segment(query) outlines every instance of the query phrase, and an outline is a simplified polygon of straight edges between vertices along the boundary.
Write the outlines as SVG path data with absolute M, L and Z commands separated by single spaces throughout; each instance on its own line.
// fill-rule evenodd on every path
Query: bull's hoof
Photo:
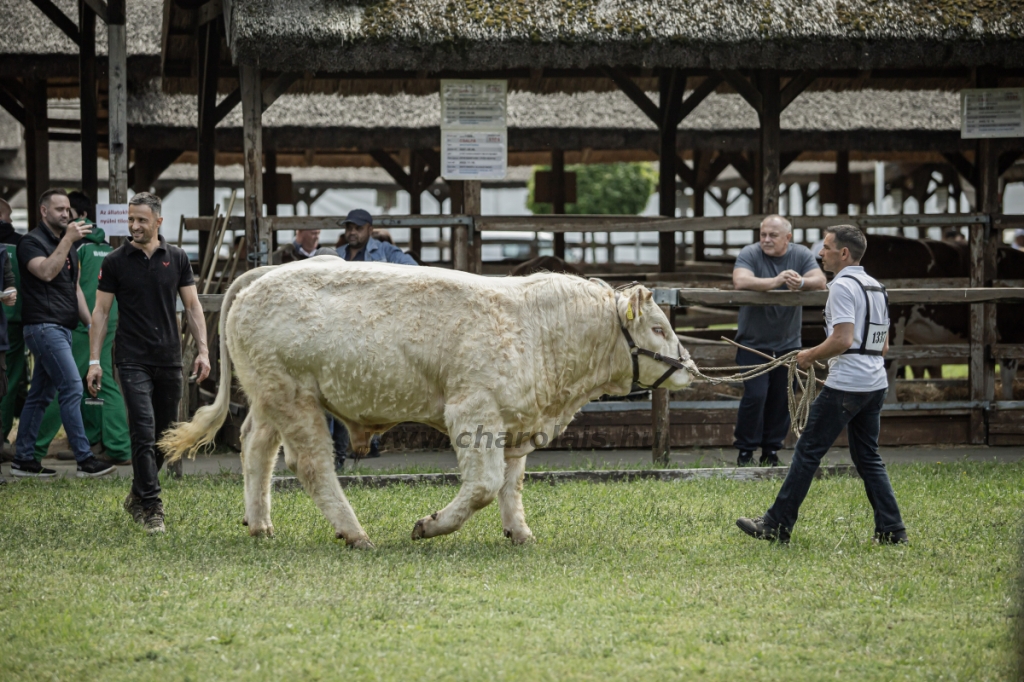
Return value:
M 511 540 L 512 544 L 517 545 L 521 545 L 535 542 L 535 538 L 529 528 L 524 531 L 514 532 L 505 528 L 504 533 L 505 537 Z
M 368 537 L 364 535 L 353 539 L 347 539 L 340 533 L 336 533 L 336 538 L 345 540 L 347 546 L 353 549 L 366 550 L 371 550 L 375 549 L 375 545 L 370 541 Z
M 437 534 L 435 532 L 431 532 L 431 528 L 436 520 L 438 515 L 438 511 L 429 516 L 419 519 L 414 526 L 411 536 L 413 540 L 417 540 L 432 537 Z
M 249 534 L 253 537 L 262 538 L 262 537 L 271 538 L 274 536 L 274 530 L 272 525 L 263 526 L 246 524 L 249 530 Z

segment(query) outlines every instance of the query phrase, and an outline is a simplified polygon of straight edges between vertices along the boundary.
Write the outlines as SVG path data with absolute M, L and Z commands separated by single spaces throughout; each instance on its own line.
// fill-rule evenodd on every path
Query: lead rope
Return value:
M 715 385 L 728 382 L 747 381 L 768 373 L 782 366 L 786 366 L 788 377 L 787 385 L 788 395 L 788 404 L 791 420 L 791 428 L 798 439 L 806 427 L 811 406 L 816 396 L 816 380 L 814 364 L 807 370 L 806 381 L 798 371 L 796 356 L 800 351 L 793 351 L 760 365 L 713 367 L 700 369 L 691 361 L 687 368 L 692 374 L 702 380 Z M 705 372 L 720 372 L 728 371 L 735 372 L 727 376 L 719 377 L 706 376 Z M 794 387 L 794 383 L 801 394 L 798 399 Z

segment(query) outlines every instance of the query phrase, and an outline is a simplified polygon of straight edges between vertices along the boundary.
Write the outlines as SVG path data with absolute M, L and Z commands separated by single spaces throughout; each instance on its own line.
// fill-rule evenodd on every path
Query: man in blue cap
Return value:
M 362 261 L 385 262 L 408 265 L 417 265 L 416 261 L 410 256 L 394 245 L 386 242 L 382 242 L 372 237 L 372 217 L 366 210 L 356 209 L 349 212 L 344 223 L 346 245 L 337 247 L 338 255 L 347 261 Z
M 383 242 L 372 237 L 372 216 L 366 210 L 356 209 L 349 212 L 344 223 L 346 245 L 337 247 L 337 254 L 346 261 L 361 261 L 384 262 L 416 266 L 418 264 L 413 258 L 391 243 Z M 347 452 L 349 444 L 348 432 L 340 422 L 335 422 L 335 427 L 333 432 L 336 452 Z M 374 436 L 371 440 L 369 457 L 379 457 L 379 437 Z M 336 468 L 338 463 L 336 454 Z

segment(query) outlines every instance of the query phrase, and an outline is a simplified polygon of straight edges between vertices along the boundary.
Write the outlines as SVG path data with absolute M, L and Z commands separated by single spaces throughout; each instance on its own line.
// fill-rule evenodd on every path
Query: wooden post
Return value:
M 565 160 L 564 149 L 552 149 L 551 156 L 552 184 L 553 196 L 552 213 L 560 215 L 565 213 L 565 199 L 566 195 L 565 174 Z M 565 233 L 558 232 L 554 233 L 554 256 L 564 260 L 566 255 L 565 250 Z
M 696 181 L 693 191 L 693 216 L 696 218 L 705 216 L 705 194 L 707 190 L 706 182 L 712 182 L 705 177 L 708 173 L 706 169 L 710 169 L 710 159 L 711 153 L 694 149 L 692 153 L 693 159 L 694 176 Z M 693 232 L 693 243 L 694 261 L 705 261 L 705 249 L 704 232 L 699 230 Z
M 659 212 L 661 216 L 674 217 L 676 210 L 676 191 L 677 127 L 682 94 L 685 87 L 685 77 L 676 69 L 663 69 L 659 76 L 660 111 L 662 119 L 659 129 L 660 146 L 659 151 Z M 659 272 L 674 272 L 676 259 L 675 232 L 659 232 Z
M 36 226 L 40 220 L 38 204 L 39 197 L 48 187 L 50 183 L 47 114 L 47 80 L 38 80 L 26 79 L 24 83 L 25 99 L 24 103 L 25 115 L 24 137 L 26 148 L 26 174 L 27 202 L 30 229 Z
M 243 132 L 244 210 L 247 242 L 255 250 L 254 266 L 268 265 L 270 241 L 267 222 L 263 220 L 263 187 L 262 100 L 260 68 L 246 64 L 240 64 L 240 84 L 243 119 Z
M 464 215 L 477 216 L 481 215 L 481 181 L 464 181 L 463 209 Z M 482 275 L 482 236 L 480 232 L 472 231 L 472 243 L 469 247 L 469 259 L 467 271 Z
M 264 200 L 266 204 L 266 216 L 276 216 L 280 201 L 278 195 L 277 160 L 276 151 L 269 150 L 264 152 L 264 159 L 265 171 L 263 177 Z M 277 231 L 269 232 L 271 253 L 277 249 Z
M 199 68 L 198 89 L 197 149 L 198 155 L 198 212 L 200 216 L 212 216 L 215 208 L 215 173 L 216 151 L 215 128 L 217 123 L 215 115 L 220 49 L 219 21 L 211 21 L 199 27 L 196 40 L 198 51 L 197 63 Z M 199 231 L 199 263 L 203 262 L 209 245 L 210 232 Z
M 835 177 L 836 193 L 837 215 L 848 215 L 850 202 L 850 171 L 849 166 L 850 154 L 848 150 L 836 151 L 836 172 Z
M 970 349 L 969 380 L 971 401 L 988 401 L 994 400 L 994 361 L 990 356 L 990 348 L 995 339 L 995 304 L 975 304 L 970 306 Z M 980 139 L 977 144 L 975 165 L 977 174 L 976 201 L 980 212 L 992 215 L 1000 212 L 998 158 L 999 154 L 993 139 Z M 998 232 L 989 224 L 970 227 L 970 287 L 988 286 L 995 275 L 995 262 L 998 245 Z M 971 410 L 969 440 L 973 444 L 986 443 L 987 437 L 984 410 L 976 408 Z M 976 74 L 976 88 L 998 88 L 998 80 L 992 67 L 978 67 Z
M 451 226 L 451 238 L 452 266 L 454 270 L 463 271 L 469 271 L 469 259 L 468 230 L 464 225 Z M 450 189 L 451 215 L 461 215 L 464 211 L 465 181 L 447 181 Z
M 668 389 L 661 388 L 652 390 L 652 461 L 654 465 L 664 467 L 669 464 L 671 449 L 670 398 Z M 667 317 L 671 318 L 671 306 L 661 306 Z
M 424 160 L 421 154 L 416 150 L 410 150 L 410 215 L 422 215 L 422 198 L 424 174 Z M 422 241 L 421 228 L 413 227 L 410 231 L 410 247 L 409 252 L 417 259 L 421 259 Z
M 762 108 L 760 113 L 759 148 L 759 157 L 760 167 L 757 172 L 761 182 L 760 193 L 760 211 L 765 214 L 778 213 L 779 199 L 780 156 L 780 122 L 781 106 L 780 77 L 777 70 L 764 70 L 759 73 L 759 87 L 762 99 Z
M 81 135 L 82 191 L 93 201 L 97 201 L 98 181 L 97 159 L 98 153 L 97 126 L 97 95 L 95 42 L 96 38 L 96 14 L 84 0 L 79 0 L 79 28 L 80 36 L 79 79 Z
M 129 150 L 127 136 L 127 53 L 125 18 L 125 0 L 109 0 L 107 12 L 108 36 L 108 116 L 109 138 L 108 148 L 109 176 L 109 203 L 127 203 L 128 199 L 127 175 L 129 158 Z

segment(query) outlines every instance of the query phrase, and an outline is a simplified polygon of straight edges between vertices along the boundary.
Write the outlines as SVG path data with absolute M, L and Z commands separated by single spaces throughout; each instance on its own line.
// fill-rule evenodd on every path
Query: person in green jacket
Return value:
M 117 320 L 116 301 L 111 310 L 107 327 L 108 332 L 101 356 L 103 379 L 98 397 L 104 401 L 102 406 L 85 404 L 84 400 L 91 397 L 87 392 L 83 395 L 82 414 L 87 437 L 91 445 L 102 444 L 106 452 L 101 461 L 120 464 L 130 463 L 131 449 L 126 412 L 122 395 L 113 375 L 112 351 Z M 104 257 L 114 249 L 105 241 L 104 230 L 94 226 L 92 232 L 76 244 L 80 268 L 80 286 L 90 311 L 95 304 L 100 270 Z M 45 457 L 49 446 L 61 426 L 59 403 L 55 398 L 45 412 L 36 443 L 35 454 L 37 461 Z M 89 351 L 89 330 L 80 323 L 72 333 L 72 352 L 81 376 L 85 377 L 88 371 Z M 69 196 L 73 218 L 92 224 L 88 217 L 94 214 L 95 208 L 86 195 L 80 192 L 71 192 Z
M 0 402 L 0 426 L 5 447 L 13 458 L 13 444 L 8 444 L 7 440 L 12 428 L 14 418 L 19 415 L 27 393 L 28 376 L 27 352 L 23 336 L 21 320 L 21 298 L 19 297 L 14 306 L 2 306 L 8 323 L 9 349 L 5 352 L 8 382 L 8 391 Z M 17 245 L 24 236 L 16 231 L 11 223 L 11 206 L 0 198 L 0 242 L 7 251 L 16 280 L 15 287 L 20 290 L 20 275 L 17 257 Z

